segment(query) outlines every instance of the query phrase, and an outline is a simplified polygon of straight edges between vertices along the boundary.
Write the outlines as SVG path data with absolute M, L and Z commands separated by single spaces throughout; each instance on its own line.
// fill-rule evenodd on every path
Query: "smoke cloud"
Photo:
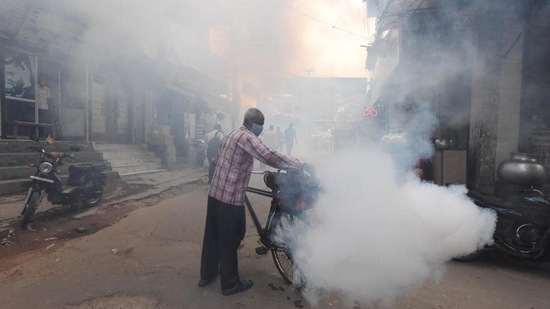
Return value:
M 364 4 L 345 1 L 308 1 L 278 1 L 268 3 L 244 0 L 215 0 L 203 1 L 193 0 L 175 1 L 165 0 L 150 2 L 131 0 L 107 1 L 85 1 L 51 0 L 41 4 L 44 8 L 72 16 L 85 24 L 85 29 L 80 38 L 83 49 L 74 55 L 77 59 L 84 57 L 93 63 L 108 65 L 146 56 L 172 64 L 189 66 L 225 82 L 235 71 L 241 78 L 261 82 L 264 78 L 277 74 L 285 76 L 313 74 L 317 76 L 364 76 L 364 52 L 359 45 L 365 44 L 367 36 L 362 17 Z
M 297 225 L 293 234 L 293 256 L 300 272 L 296 279 L 305 279 L 304 295 L 313 304 L 334 294 L 344 297 L 351 304 L 358 301 L 367 303 L 376 302 L 390 303 L 428 280 L 438 280 L 444 273 L 445 263 L 455 257 L 467 255 L 491 243 L 496 223 L 496 213 L 480 208 L 467 197 L 467 188 L 461 185 L 441 186 L 419 180 L 416 169 L 420 159 L 432 159 L 434 153 L 433 134 L 439 123 L 431 105 L 427 102 L 409 97 L 407 91 L 397 92 L 389 123 L 383 123 L 382 137 L 371 130 L 360 133 L 353 146 L 341 149 L 321 160 L 315 162 L 323 190 L 317 205 L 305 214 L 305 226 Z M 320 158 L 319 153 L 309 154 L 309 158 Z
M 496 214 L 475 205 L 466 195 L 467 189 L 463 186 L 441 186 L 421 181 L 414 171 L 419 159 L 430 159 L 434 153 L 433 138 L 461 139 L 461 149 L 467 149 L 463 131 L 467 132 L 471 95 L 467 89 L 471 89 L 471 67 L 478 56 L 474 38 L 476 29 L 464 18 L 454 18 L 460 16 L 476 16 L 472 7 L 466 14 L 454 16 L 455 11 L 438 13 L 412 14 L 403 22 L 401 47 L 408 52 L 400 53 L 399 68 L 383 68 L 384 63 L 391 64 L 391 50 L 384 50 L 384 42 L 380 42 L 377 62 L 380 70 L 389 70 L 391 77 L 377 84 L 373 83 L 373 104 L 380 104 L 382 115 L 387 116 L 378 129 L 359 133 L 354 147 L 338 151 L 334 155 L 315 162 L 323 191 L 316 206 L 305 214 L 306 229 L 298 225 L 293 236 L 293 257 L 306 282 L 304 294 L 312 304 L 333 294 L 341 295 L 349 301 L 374 302 L 391 302 L 428 280 L 436 280 L 444 274 L 445 263 L 454 257 L 467 255 L 491 243 L 496 223 Z M 444 131 L 453 128 L 453 135 Z M 434 136 L 438 127 L 440 136 Z M 310 157 L 320 158 L 317 153 Z
M 375 147 L 347 151 L 318 164 L 318 172 L 324 191 L 316 206 L 306 214 L 311 224 L 304 230 L 296 231 L 294 257 L 308 284 L 304 295 L 313 303 L 332 293 L 339 293 L 351 301 L 390 301 L 428 279 L 436 279 L 442 274 L 445 263 L 453 257 L 466 255 L 491 242 L 496 219 L 494 213 L 480 209 L 467 198 L 464 186 L 443 187 L 421 181 L 412 174 L 400 174 L 407 179 L 396 179 L 396 167 L 391 156 Z

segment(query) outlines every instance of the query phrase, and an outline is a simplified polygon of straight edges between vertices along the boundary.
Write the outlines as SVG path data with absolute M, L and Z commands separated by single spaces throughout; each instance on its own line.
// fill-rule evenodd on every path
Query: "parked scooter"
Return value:
M 87 164 L 69 166 L 69 176 L 65 185 L 59 176 L 58 167 L 67 163 L 66 160 L 74 160 L 73 155 L 54 151 L 48 152 L 44 149 L 47 144 L 53 144 L 55 141 L 50 135 L 46 140 L 42 142 L 35 136 L 30 138 L 38 144 L 30 148 L 40 153 L 39 158 L 36 163 L 29 166 L 36 169 L 35 175 L 30 176 L 31 182 L 23 205 L 21 224 L 24 228 L 30 221 L 37 208 L 41 202 L 44 194 L 47 194 L 47 200 L 56 205 L 73 205 L 80 202 L 87 206 L 94 206 L 99 204 L 103 196 L 103 187 L 105 184 L 105 177 L 103 171 L 111 168 L 110 163 L 104 160 Z M 77 151 L 80 149 L 72 147 L 71 151 Z
M 469 261 L 479 256 L 485 250 L 496 250 L 508 256 L 526 260 L 545 261 L 550 259 L 549 245 L 550 241 L 550 202 L 543 192 L 542 187 L 547 181 L 547 170 L 545 166 L 537 162 L 536 158 L 525 154 L 512 154 L 510 159 L 503 162 L 498 166 L 497 173 L 499 181 L 496 195 L 489 195 L 474 191 L 469 191 L 468 196 L 480 207 L 490 209 L 495 211 L 497 215 L 497 224 L 493 235 L 494 241 L 493 245 L 482 250 L 463 257 L 457 257 L 456 260 L 463 261 Z

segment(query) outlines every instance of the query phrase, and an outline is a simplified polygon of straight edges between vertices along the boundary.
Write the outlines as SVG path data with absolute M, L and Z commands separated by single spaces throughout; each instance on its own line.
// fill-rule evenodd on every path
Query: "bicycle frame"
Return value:
M 283 187 L 289 186 L 290 195 L 284 189 L 280 190 L 279 184 L 276 183 L 281 172 L 256 172 L 256 174 L 264 174 L 264 181 L 266 186 L 272 190 L 261 189 L 252 187 L 247 187 L 245 197 L 245 204 L 251 216 L 259 236 L 259 242 L 261 246 L 256 248 L 256 254 L 260 255 L 264 255 L 271 251 L 272 258 L 278 271 L 286 282 L 296 287 L 302 287 L 305 283 L 305 279 L 294 263 L 291 250 L 292 244 L 292 236 L 286 233 L 292 233 L 291 226 L 298 222 L 294 220 L 304 221 L 299 217 L 303 210 L 297 203 L 301 195 L 300 191 L 292 190 L 297 186 L 300 190 L 304 188 L 298 184 L 302 179 L 289 178 L 294 181 L 284 183 Z M 248 196 L 248 192 L 271 198 L 271 202 L 265 225 L 263 227 L 256 213 Z M 280 178 L 300 176 L 300 174 L 290 175 L 289 174 Z
M 269 249 L 270 245 L 270 241 L 266 231 L 267 225 L 266 221 L 266 227 L 262 227 L 262 225 L 256 214 L 248 197 L 248 195 L 245 195 L 245 204 L 251 216 L 260 238 L 259 243 L 267 249 Z M 252 193 L 271 198 L 274 199 L 272 192 L 270 191 L 260 189 L 251 187 L 247 187 L 246 191 Z M 274 211 L 273 203 L 272 202 L 269 210 L 268 219 Z
M 269 218 L 280 208 L 278 204 L 279 198 L 275 192 L 257 188 L 251 187 L 247 187 L 245 191 L 252 193 L 271 198 L 271 203 L 265 227 L 262 227 L 262 225 L 256 214 L 248 197 L 245 193 L 245 204 L 251 216 L 260 237 L 259 243 L 266 249 L 272 249 L 270 235 L 268 235 L 269 231 L 267 231 L 269 222 Z M 265 174 L 267 172 L 258 172 L 252 171 L 253 174 Z

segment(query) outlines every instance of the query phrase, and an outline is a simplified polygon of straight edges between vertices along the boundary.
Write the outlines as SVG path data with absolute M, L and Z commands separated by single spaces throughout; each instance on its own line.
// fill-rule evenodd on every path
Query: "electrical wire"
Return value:
M 311 19 L 318 22 L 329 26 L 333 29 L 336 30 L 355 36 L 362 38 L 367 38 L 366 36 L 357 34 L 357 33 L 352 32 L 339 27 L 329 22 L 323 20 L 319 18 L 305 13 L 297 10 L 289 6 L 285 6 L 288 7 L 286 8 L 298 14 Z

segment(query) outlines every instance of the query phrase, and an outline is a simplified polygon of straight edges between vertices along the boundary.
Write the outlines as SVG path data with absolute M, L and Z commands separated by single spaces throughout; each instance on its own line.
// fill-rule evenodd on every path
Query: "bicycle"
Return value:
M 258 255 L 266 255 L 270 250 L 277 269 L 286 282 L 297 287 L 305 286 L 305 279 L 295 265 L 292 254 L 292 249 L 296 242 L 294 238 L 300 229 L 307 227 L 307 221 L 303 215 L 305 211 L 313 206 L 320 190 L 318 183 L 313 172 L 302 169 L 291 169 L 284 171 L 280 170 L 276 172 L 266 171 L 252 173 L 259 174 L 264 174 L 264 182 L 271 191 L 250 187 L 246 187 L 248 192 L 271 198 L 271 204 L 264 228 L 258 218 L 247 195 L 245 197 L 245 204 L 251 216 L 260 238 L 258 242 L 262 245 L 255 250 Z

